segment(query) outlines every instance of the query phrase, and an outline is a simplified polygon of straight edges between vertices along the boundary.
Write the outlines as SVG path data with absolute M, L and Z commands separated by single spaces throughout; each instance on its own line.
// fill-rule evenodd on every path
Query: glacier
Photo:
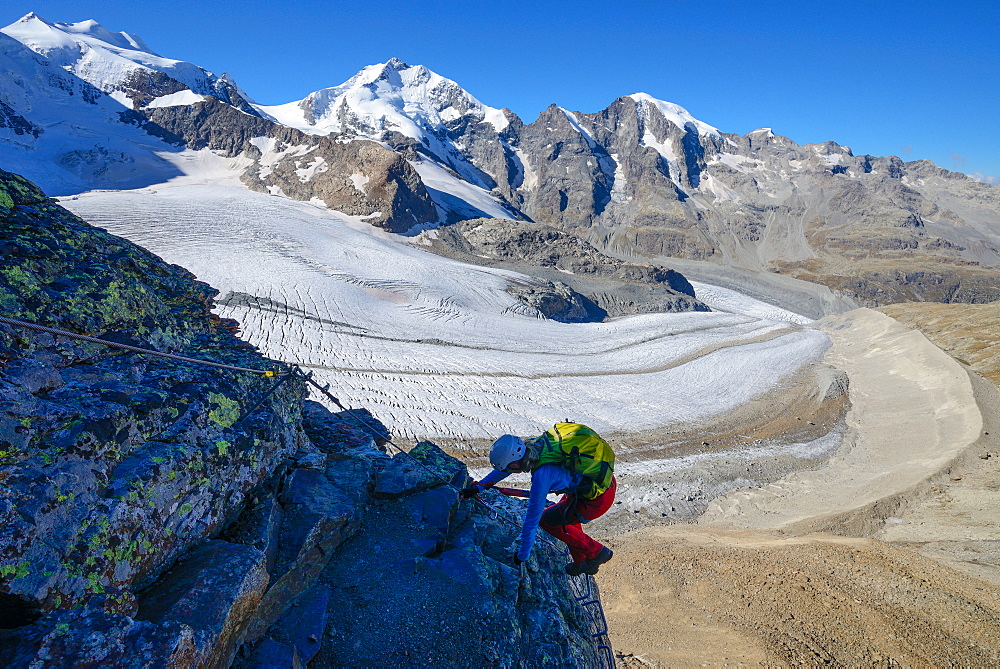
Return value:
M 504 291 L 509 281 L 532 279 L 506 270 L 471 265 L 434 255 L 405 238 L 373 228 L 360 220 L 310 204 L 251 192 L 234 184 L 217 162 L 207 161 L 202 178 L 184 177 L 155 187 L 126 191 L 93 191 L 62 200 L 62 204 L 85 219 L 152 250 L 170 262 L 180 264 L 221 291 L 217 313 L 241 322 L 244 337 L 271 357 L 301 365 L 349 406 L 366 406 L 397 434 L 410 438 L 484 439 L 504 433 L 534 434 L 567 417 L 606 433 L 635 432 L 725 413 L 762 394 L 822 356 L 829 338 L 808 325 L 808 319 L 723 289 L 700 285 L 716 311 L 629 316 L 600 323 L 566 324 L 544 319 Z

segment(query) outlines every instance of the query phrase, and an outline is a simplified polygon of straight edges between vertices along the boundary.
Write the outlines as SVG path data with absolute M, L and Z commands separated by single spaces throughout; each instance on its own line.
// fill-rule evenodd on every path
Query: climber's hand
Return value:
M 515 566 L 520 566 L 524 561 L 519 558 L 519 555 L 516 551 L 513 556 L 513 561 Z
M 473 497 L 477 495 L 484 490 L 484 487 L 477 483 L 473 483 L 460 491 L 460 494 L 463 499 L 468 499 Z

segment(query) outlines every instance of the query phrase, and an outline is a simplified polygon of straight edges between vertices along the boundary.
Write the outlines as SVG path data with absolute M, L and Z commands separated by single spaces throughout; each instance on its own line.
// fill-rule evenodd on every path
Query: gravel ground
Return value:
M 792 538 L 771 532 L 724 530 L 687 526 L 645 529 L 612 539 L 616 559 L 598 576 L 614 645 L 617 653 L 633 656 L 633 664 L 657 666 L 821 665 L 846 666 L 996 666 L 1000 660 L 1000 587 L 946 567 L 916 551 L 872 539 L 846 538 L 824 533 Z

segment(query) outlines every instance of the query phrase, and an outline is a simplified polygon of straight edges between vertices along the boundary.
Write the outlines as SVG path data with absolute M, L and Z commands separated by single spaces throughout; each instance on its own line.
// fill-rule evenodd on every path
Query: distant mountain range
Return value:
M 800 145 L 765 128 L 742 136 L 726 133 L 698 120 L 681 107 L 641 93 L 620 97 L 599 113 L 583 114 L 552 105 L 527 125 L 513 111 L 486 106 L 458 85 L 424 67 L 393 60 L 364 68 L 345 83 L 278 107 L 258 105 L 227 75 L 217 76 L 195 65 L 158 56 L 135 35 L 110 32 L 95 22 L 51 23 L 31 13 L 0 31 L 0 165 L 33 179 L 52 193 L 67 194 L 95 188 L 131 188 L 155 184 L 184 172 L 176 154 L 205 149 L 234 159 L 248 188 L 301 200 L 314 200 L 397 233 L 479 217 L 531 221 L 559 228 L 627 260 L 685 258 L 750 270 L 776 272 L 819 283 L 868 305 L 902 301 L 988 302 L 1000 299 L 1000 189 L 923 161 L 905 162 L 897 157 L 854 156 L 849 147 L 832 142 Z

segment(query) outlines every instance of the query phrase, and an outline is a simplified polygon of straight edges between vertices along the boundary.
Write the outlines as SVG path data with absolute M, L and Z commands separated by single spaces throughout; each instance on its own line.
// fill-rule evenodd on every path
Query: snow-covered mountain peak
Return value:
M 137 50 L 156 55 L 139 36 L 124 32 L 113 32 L 106 29 L 95 20 L 90 19 L 76 23 L 58 23 L 54 25 L 65 32 L 86 36 L 125 50 Z
M 152 52 L 142 39 L 132 34 L 112 32 L 92 19 L 73 23 L 51 23 L 32 13 L 0 30 L 46 59 L 53 65 L 63 68 L 128 106 L 135 104 L 142 106 L 151 98 L 160 94 L 176 92 L 177 84 L 189 88 L 196 93 L 218 95 L 213 74 L 191 63 L 162 57 Z M 164 82 L 161 77 L 150 76 L 150 71 L 162 73 L 177 83 Z
M 721 134 L 718 129 L 697 119 L 684 108 L 676 104 L 657 99 L 648 94 L 640 92 L 627 96 L 635 101 L 640 114 L 648 113 L 649 109 L 656 109 L 666 119 L 681 129 L 686 129 L 689 125 L 694 127 L 698 135 L 721 138 Z
M 49 22 L 32 12 L 1 30 L 37 52 L 48 57 L 55 51 L 63 49 L 78 50 L 83 46 L 117 52 L 139 52 L 165 61 L 150 49 L 140 37 L 124 32 L 112 32 L 93 19 L 72 23 Z
M 277 106 L 257 107 L 259 111 L 284 124 L 315 134 L 343 132 L 380 140 L 385 133 L 393 131 L 422 142 L 431 134 L 453 121 L 468 116 L 473 120 L 490 122 L 498 132 L 509 124 L 501 110 L 484 105 L 455 82 L 440 75 L 421 65 L 411 66 L 395 57 L 386 62 L 365 67 L 340 86 L 319 90 L 299 101 Z
M 412 85 L 416 82 L 425 82 L 436 75 L 422 65 L 411 66 L 397 58 L 392 58 L 386 62 L 365 67 L 347 83 L 356 80 L 356 84 L 374 83 L 378 81 L 384 81 L 395 87 Z

